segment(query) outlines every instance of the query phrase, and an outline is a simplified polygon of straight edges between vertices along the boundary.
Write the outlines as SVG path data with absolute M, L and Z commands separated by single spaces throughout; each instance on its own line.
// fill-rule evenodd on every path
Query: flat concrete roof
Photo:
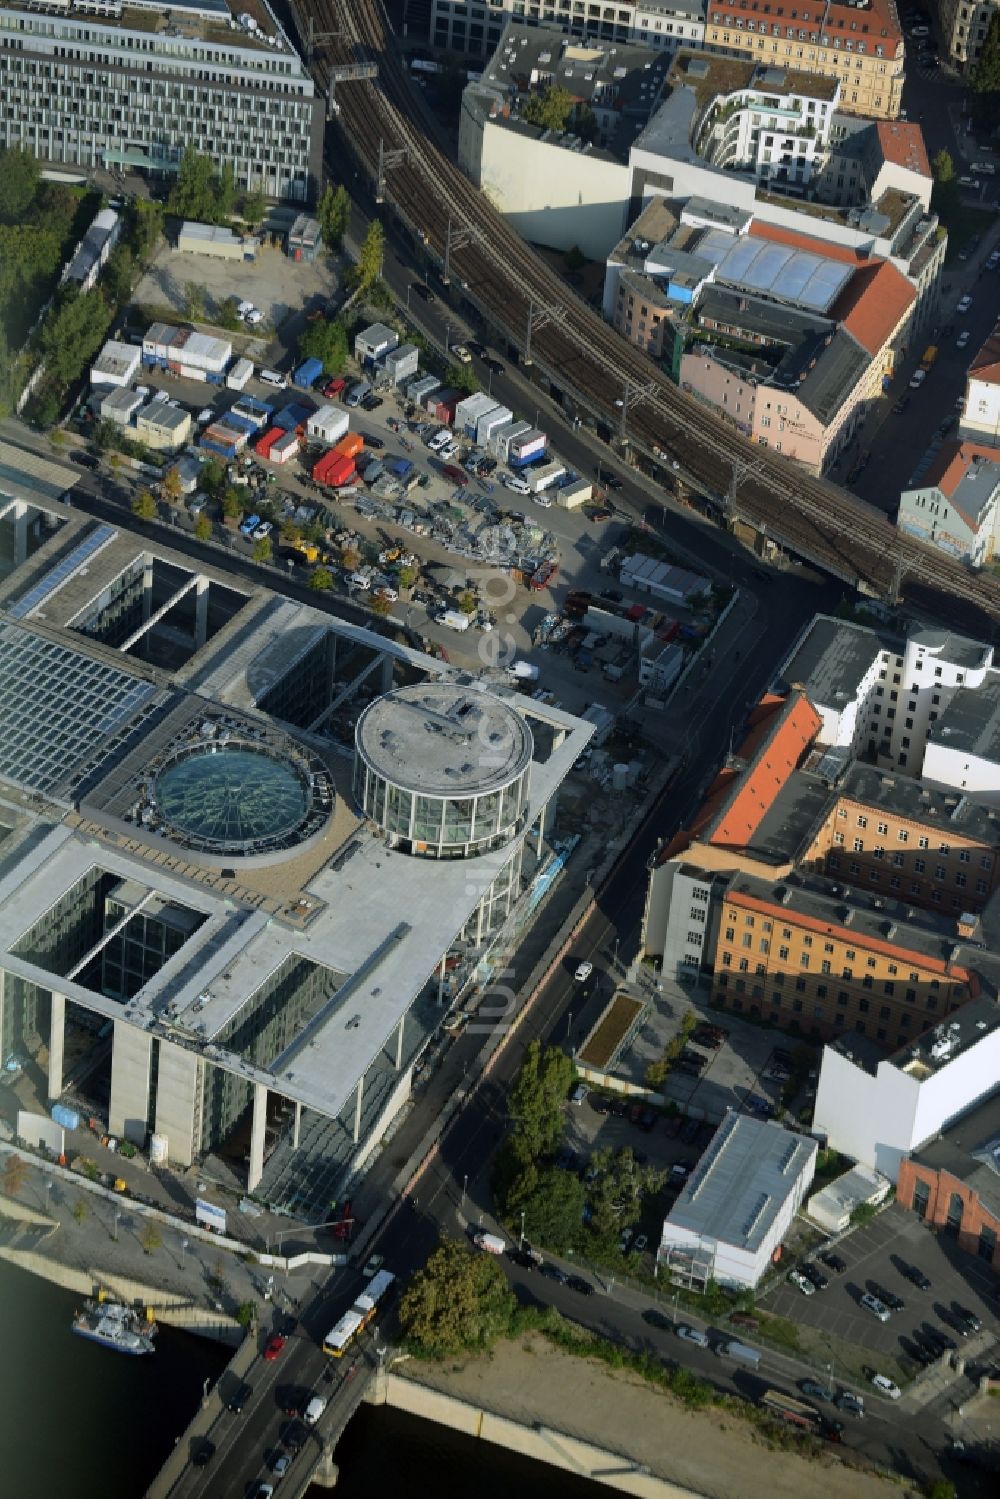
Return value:
M 447 797 L 479 796 L 510 783 L 531 763 L 532 739 L 530 729 L 512 705 L 476 686 L 438 680 L 400 688 L 375 700 L 363 712 L 356 727 L 356 744 L 371 769 L 396 785 L 415 792 Z
M 857 624 L 826 615 L 817 615 L 780 669 L 780 679 L 790 685 L 800 685 L 817 705 L 841 708 L 854 701 L 861 683 L 882 650 L 889 649 L 901 655 L 904 643 L 894 637 L 891 641 L 875 628 Z
M 928 741 L 959 753 L 972 754 L 991 761 L 1000 760 L 1000 673 L 992 674 L 979 688 L 960 688 L 940 717 L 929 729 Z
M 761 1121 L 729 1110 L 665 1221 L 665 1231 L 672 1225 L 754 1254 L 765 1239 L 788 1197 L 794 1192 L 802 1175 L 811 1169 L 817 1149 L 817 1141 L 791 1132 L 775 1121 Z

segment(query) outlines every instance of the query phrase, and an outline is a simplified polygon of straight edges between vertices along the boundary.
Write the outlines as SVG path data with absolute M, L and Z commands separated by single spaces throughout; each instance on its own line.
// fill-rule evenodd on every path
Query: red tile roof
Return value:
M 915 287 L 888 261 L 870 261 L 858 270 L 830 308 L 829 315 L 837 320 L 873 358 L 885 346 L 916 297 Z
M 764 239 L 822 256 L 825 258 L 855 265 L 862 264 L 865 258 L 855 250 L 815 237 L 754 218 L 749 229 L 749 234 L 754 237 Z
M 747 761 L 747 769 L 727 806 L 723 810 L 707 841 L 714 846 L 742 848 L 746 846 L 821 727 L 820 716 L 803 693 L 795 692 L 787 700 L 771 696 L 762 700 L 755 712 L 756 719 L 740 750 L 741 757 Z
M 745 26 L 748 12 L 756 12 L 766 18 L 767 31 L 771 35 L 773 26 L 779 25 L 796 34 L 804 24 L 816 27 L 816 32 L 808 34 L 807 41 L 819 40 L 821 27 L 824 40 L 828 46 L 848 32 L 866 40 L 873 55 L 875 45 L 882 44 L 885 39 L 899 43 L 903 38 L 891 0 L 874 0 L 865 10 L 848 4 L 828 3 L 823 0 L 802 0 L 787 10 L 766 0 L 752 0 L 739 4 L 732 0 L 710 0 L 707 19 L 710 24 L 735 26 L 737 19 Z
M 1000 323 L 998 323 L 980 349 L 969 367 L 968 374 L 985 383 L 1000 383 Z
M 952 498 L 959 485 L 976 458 L 986 459 L 1000 466 L 1000 449 L 984 444 L 956 439 L 943 444 L 927 472 L 921 481 L 919 487 L 937 487 L 946 498 Z
M 930 180 L 932 173 L 921 126 L 914 122 L 881 120 L 876 122 L 878 138 L 884 159 L 894 164 L 910 170 Z

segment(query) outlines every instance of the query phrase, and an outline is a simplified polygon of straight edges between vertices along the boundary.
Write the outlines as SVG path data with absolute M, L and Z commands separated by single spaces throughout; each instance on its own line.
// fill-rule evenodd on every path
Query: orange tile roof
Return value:
M 749 229 L 749 234 L 754 237 L 764 239 L 822 256 L 825 258 L 855 265 L 862 264 L 865 258 L 855 250 L 815 237 L 754 218 Z
M 723 809 L 708 839 L 711 845 L 744 848 L 750 840 L 821 727 L 821 718 L 803 693 L 795 692 L 788 699 L 768 698 L 758 705 L 759 718 L 741 747 L 741 754 L 748 762 L 731 799 Z
M 968 369 L 968 375 L 986 383 L 1000 383 L 1000 322 L 994 328 L 978 352 Z
M 885 346 L 916 297 L 916 290 L 890 262 L 878 260 L 870 262 L 858 270 L 831 306 L 829 315 L 841 324 L 870 355 L 876 356 Z
M 880 121 L 876 122 L 878 138 L 884 159 L 929 179 L 932 174 L 922 129 L 918 123 L 903 121 Z
M 937 487 L 946 498 L 952 498 L 959 485 L 976 458 L 982 458 L 1000 466 L 1000 449 L 980 443 L 955 439 L 943 444 L 927 472 L 920 483 L 920 487 Z
M 712 25 L 736 25 L 737 18 L 745 26 L 748 11 L 766 15 L 767 32 L 771 34 L 773 25 L 783 24 L 788 30 L 797 32 L 804 24 L 815 26 L 817 31 L 808 35 L 807 40 L 816 41 L 821 36 L 826 45 L 833 45 L 833 39 L 847 33 L 868 39 L 872 50 L 885 39 L 901 43 L 902 35 L 893 5 L 887 0 L 874 0 L 864 9 L 825 0 L 801 0 L 783 14 L 783 8 L 766 0 L 745 0 L 740 4 L 733 0 L 709 0 L 707 20 Z
M 855 947 L 878 953 L 891 958 L 903 957 L 912 962 L 914 967 L 972 985 L 972 975 L 968 969 L 922 953 L 915 952 L 902 945 L 872 937 L 855 927 L 846 927 L 805 915 L 794 908 L 739 892 L 726 894 L 726 904 L 768 916 L 788 925 L 819 934 L 836 937 Z

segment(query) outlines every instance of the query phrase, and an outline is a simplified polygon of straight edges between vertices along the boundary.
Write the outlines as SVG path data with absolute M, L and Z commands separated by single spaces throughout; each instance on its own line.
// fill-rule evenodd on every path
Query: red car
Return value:
M 465 471 L 456 465 L 452 464 L 445 464 L 442 469 L 443 475 L 460 487 L 465 488 L 469 482 L 469 476 Z
M 330 398 L 335 397 L 341 394 L 346 387 L 347 381 L 342 378 L 336 378 L 328 382 L 324 387 L 322 392 L 325 398 Z
M 285 1346 L 287 1340 L 285 1336 L 280 1334 L 275 1334 L 268 1341 L 265 1347 L 263 1356 L 265 1360 L 270 1361 L 278 1358 Z

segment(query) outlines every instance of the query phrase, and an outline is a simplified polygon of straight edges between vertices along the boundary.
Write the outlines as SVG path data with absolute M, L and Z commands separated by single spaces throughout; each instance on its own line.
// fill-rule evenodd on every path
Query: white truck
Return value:
M 473 1241 L 477 1248 L 494 1255 L 502 1255 L 506 1249 L 506 1242 L 502 1237 L 490 1233 L 482 1232 L 476 1234 Z
M 508 668 L 508 674 L 513 678 L 520 681 L 537 681 L 539 677 L 539 669 L 537 665 L 521 660 L 515 660 Z
M 463 612 L 447 608 L 440 616 L 440 623 L 455 631 L 463 632 L 469 629 L 471 624 L 471 617 Z

